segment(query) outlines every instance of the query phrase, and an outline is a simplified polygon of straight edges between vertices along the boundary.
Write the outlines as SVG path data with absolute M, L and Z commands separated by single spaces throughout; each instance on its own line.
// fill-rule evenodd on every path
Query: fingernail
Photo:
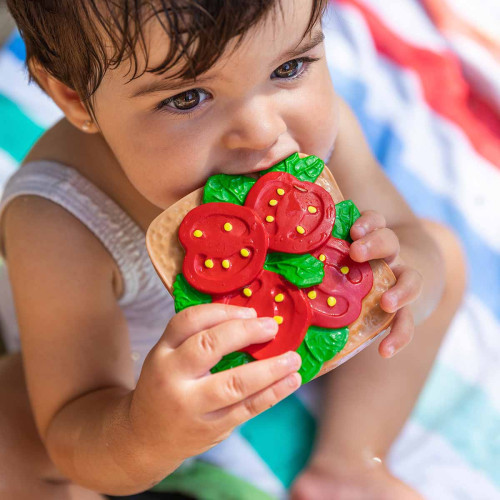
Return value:
M 392 311 L 396 310 L 397 306 L 397 299 L 391 295 L 391 296 L 385 298 L 386 306 L 386 308 L 390 309 Z
M 279 360 L 278 359 L 279 364 L 285 365 L 291 367 L 295 367 L 299 368 L 302 361 L 301 356 L 296 352 L 291 351 L 281 356 Z
M 356 228 L 360 237 L 364 237 L 362 236 L 366 235 L 366 228 L 363 226 L 356 226 Z
M 271 318 L 265 317 L 267 318 L 259 318 L 258 320 L 262 329 L 267 332 L 270 333 L 274 333 L 278 330 L 278 325 L 276 321 L 272 318 Z
M 252 308 L 242 308 L 238 310 L 238 315 L 242 318 L 255 318 L 257 315 L 256 310 Z

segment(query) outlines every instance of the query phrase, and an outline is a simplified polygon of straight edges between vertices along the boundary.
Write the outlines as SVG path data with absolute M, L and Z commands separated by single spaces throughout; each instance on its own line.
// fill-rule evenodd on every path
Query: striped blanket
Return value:
M 500 350 L 500 29 L 500 4 L 495 0 L 335 0 L 324 19 L 329 66 L 336 89 L 353 108 L 380 163 L 418 215 L 441 221 L 453 227 L 463 242 L 468 258 L 469 282 L 465 300 L 448 333 L 430 377 L 411 416 L 391 450 L 389 464 L 394 473 L 432 500 L 500 500 Z M 245 450 L 245 463 L 234 462 L 233 477 L 257 481 L 274 498 L 286 498 L 286 490 L 307 460 L 316 425 L 314 414 L 307 401 L 295 395 L 245 425 L 231 437 L 233 445 Z M 24 46 L 16 34 L 0 53 L 0 186 L 17 165 L 37 137 L 61 115 L 58 110 L 34 85 L 28 86 L 23 66 Z M 205 464 L 197 465 L 205 498 L 211 498 L 210 481 L 222 479 Z M 276 456 L 270 444 L 277 441 L 272 421 L 280 421 L 281 454 L 289 454 L 286 462 Z M 248 489 L 234 498 L 268 498 Z M 286 427 L 298 414 L 304 423 L 301 429 Z M 172 480 L 183 484 L 182 473 Z M 233 492 L 240 491 L 235 482 Z

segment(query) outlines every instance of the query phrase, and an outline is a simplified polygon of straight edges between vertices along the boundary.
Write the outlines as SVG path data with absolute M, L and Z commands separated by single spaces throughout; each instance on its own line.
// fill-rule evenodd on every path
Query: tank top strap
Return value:
M 125 305 L 134 300 L 141 286 L 141 281 L 151 279 L 143 273 L 151 267 L 145 244 L 145 236 L 142 230 L 119 205 L 74 168 L 51 161 L 37 161 L 24 164 L 9 180 L 5 186 L 0 203 L 0 220 L 8 203 L 18 196 L 25 195 L 37 195 L 57 203 L 81 221 L 101 242 L 117 263 L 123 278 L 124 292 L 119 301 L 120 305 Z

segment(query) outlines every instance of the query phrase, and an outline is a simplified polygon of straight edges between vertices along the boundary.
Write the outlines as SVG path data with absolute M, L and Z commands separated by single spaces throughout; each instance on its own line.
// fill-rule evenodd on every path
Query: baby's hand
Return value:
M 381 296 L 380 305 L 383 310 L 390 313 L 397 312 L 391 327 L 390 334 L 379 344 L 379 353 L 384 357 L 390 357 L 407 345 L 412 339 L 414 332 L 414 326 L 413 315 L 409 305 L 419 297 L 422 289 L 422 276 L 417 270 L 405 264 L 399 256 L 400 246 L 398 237 L 391 229 L 387 228 L 384 216 L 375 211 L 365 211 L 355 222 L 351 228 L 350 234 L 353 241 L 350 250 L 350 257 L 357 262 L 363 262 L 374 259 L 384 259 L 391 268 L 398 282 Z
M 134 431 L 143 449 L 151 456 L 170 455 L 170 461 L 181 462 L 187 458 L 204 452 L 228 437 L 235 427 L 264 411 L 289 395 L 300 386 L 301 376 L 296 373 L 302 361 L 297 353 L 291 352 L 272 358 L 253 362 L 214 374 L 209 371 L 223 356 L 252 344 L 266 342 L 274 338 L 278 330 L 278 325 L 273 318 L 257 318 L 254 309 L 218 304 L 206 304 L 187 308 L 173 317 L 161 338 L 147 357 L 131 402 L 130 417 Z

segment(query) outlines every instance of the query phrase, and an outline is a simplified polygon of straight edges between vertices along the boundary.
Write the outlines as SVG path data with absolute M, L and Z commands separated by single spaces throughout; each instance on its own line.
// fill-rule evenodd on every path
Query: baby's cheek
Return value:
M 339 112 L 338 99 L 330 83 L 330 87 L 325 85 L 323 91 L 317 92 L 310 102 L 302 108 L 301 118 L 299 122 L 301 129 L 297 142 L 300 144 L 302 152 L 315 155 L 325 160 L 327 160 L 335 141 L 339 128 Z

